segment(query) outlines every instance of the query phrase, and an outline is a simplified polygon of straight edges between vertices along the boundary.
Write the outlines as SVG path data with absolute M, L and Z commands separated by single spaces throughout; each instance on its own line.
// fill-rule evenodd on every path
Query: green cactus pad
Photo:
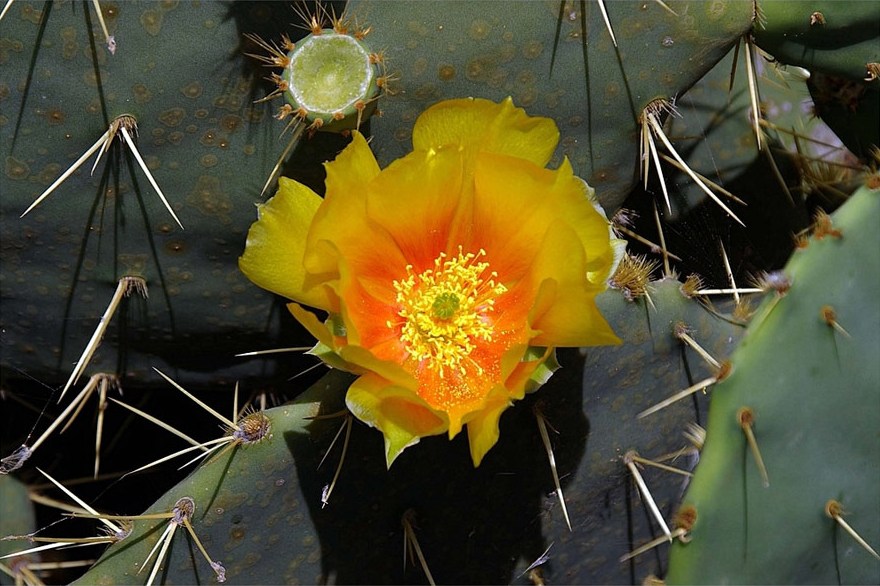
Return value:
M 27 486 L 15 478 L 7 475 L 0 475 L 0 537 L 28 535 L 36 530 L 36 517 L 34 509 L 29 497 Z M 20 539 L 5 541 L 0 539 L 0 557 L 32 547 L 30 542 Z M 25 559 L 14 557 L 0 560 L 3 565 L 14 573 L 18 564 L 39 561 L 40 554 L 28 554 Z M 12 578 L 0 569 L 0 585 L 15 584 L 22 577 Z
M 713 392 L 706 442 L 697 471 L 683 504 L 697 515 L 687 543 L 673 546 L 668 583 L 880 583 L 880 561 L 865 550 L 824 512 L 827 503 L 834 499 L 843 505 L 846 520 L 874 549 L 880 545 L 880 504 L 877 493 L 877 479 L 880 475 L 880 366 L 876 359 L 880 354 L 880 232 L 880 192 L 862 188 L 833 217 L 833 228 L 817 231 L 803 250 L 798 250 L 783 271 L 792 286 L 783 297 L 766 299 L 732 359 L 733 371 Z M 756 462 L 736 415 L 744 406 L 750 409 L 754 420 L 753 431 L 769 477 L 769 487 L 764 487 Z
M 783 63 L 797 65 L 808 69 L 846 77 L 850 79 L 863 79 L 866 73 L 866 64 L 880 62 L 880 6 L 876 2 L 829 0 L 806 3 L 802 2 L 783 2 L 770 0 L 758 2 L 759 19 L 754 34 L 758 45 Z

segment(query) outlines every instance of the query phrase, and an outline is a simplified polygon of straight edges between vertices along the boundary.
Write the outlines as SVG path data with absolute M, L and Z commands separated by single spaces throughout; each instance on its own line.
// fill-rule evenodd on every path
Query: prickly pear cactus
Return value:
M 511 98 L 531 114 L 553 117 L 563 134 L 555 163 L 567 156 L 612 213 L 627 198 L 644 200 L 646 193 L 632 188 L 643 174 L 663 210 L 656 169 L 667 168 L 672 206 L 699 218 L 708 196 L 663 146 L 662 128 L 692 166 L 707 178 L 741 186 L 748 208 L 726 201 L 749 226 L 762 216 L 772 232 L 740 248 L 764 251 L 765 268 L 775 268 L 816 204 L 833 206 L 851 190 L 843 187 L 877 162 L 879 82 L 869 65 L 877 61 L 880 12 L 867 2 L 815 3 L 690 1 L 379 2 L 360 0 L 314 8 L 280 2 L 101 2 L 102 26 L 92 2 L 42 3 L 14 0 L 0 19 L 0 159 L 1 400 L 45 404 L 45 418 L 4 402 L 1 445 L 19 447 L 61 411 L 39 385 L 62 385 L 97 323 L 111 323 L 86 372 L 102 394 L 113 379 L 146 411 L 160 404 L 165 418 L 196 438 L 216 433 L 216 424 L 198 425 L 190 404 L 156 391 L 155 367 L 214 392 L 248 377 L 289 398 L 304 384 L 283 379 L 302 370 L 292 356 L 236 358 L 234 353 L 314 342 L 297 331 L 279 302 L 250 284 L 235 268 L 255 209 L 279 172 L 320 189 L 323 161 L 334 158 L 346 139 L 316 131 L 360 126 L 383 165 L 409 150 L 413 121 L 429 104 L 450 97 Z M 877 561 L 845 530 L 844 521 L 876 550 L 880 541 L 876 494 L 878 343 L 877 193 L 861 192 L 799 252 L 782 276 L 766 278 L 761 287 L 792 284 L 754 317 L 746 343 L 729 359 L 743 330 L 736 319 L 686 296 L 673 278 L 648 285 L 647 271 L 618 281 L 600 304 L 624 346 L 561 353 L 563 367 L 544 388 L 504 413 L 500 443 L 475 470 L 463 439 L 427 438 L 386 469 L 380 435 L 345 416 L 343 398 L 349 376 L 334 371 L 293 402 L 231 421 L 214 454 L 157 501 L 158 483 L 136 474 L 95 488 L 95 507 L 124 492 L 154 503 L 143 517 L 143 504 L 110 505 L 132 522 L 79 583 L 329 582 L 642 583 L 658 576 L 681 582 L 879 582 Z M 369 43 L 348 46 L 362 74 L 358 97 L 322 108 L 285 91 L 308 86 L 335 100 L 332 81 L 345 73 L 296 56 L 313 45 L 295 37 L 329 32 Z M 815 109 L 853 150 L 828 163 L 807 144 L 828 146 L 808 132 L 807 90 L 760 60 L 758 47 L 805 78 Z M 128 472 L 152 458 L 157 443 L 126 420 L 110 443 Z M 26 467 L 51 465 L 79 477 L 83 441 L 53 438 Z M 116 317 L 101 317 L 122 279 L 142 279 L 150 296 L 120 295 Z M 702 256 L 701 275 L 717 274 L 714 246 L 689 234 Z M 726 95 L 734 44 L 754 39 L 742 49 L 734 94 Z M 739 229 L 726 211 L 711 232 L 725 242 Z M 706 450 L 698 454 L 708 401 L 713 396 Z M 753 97 L 743 69 L 765 70 Z M 752 266 L 743 261 L 727 270 L 741 282 Z M 15 394 L 28 375 L 38 381 L 22 397 Z M 274 94 L 287 96 L 280 111 L 263 99 Z M 2 504 L 13 505 L 13 492 L 0 484 Z M 649 249 L 669 257 L 674 250 L 647 242 Z M 688 228 L 666 222 L 667 235 Z M 756 131 L 770 142 L 755 150 Z M 83 164 L 56 185 L 76 161 Z
M 833 217 L 833 224 L 823 222 L 778 276 L 788 287 L 767 299 L 755 315 L 744 339 L 731 358 L 732 373 L 714 389 L 706 441 L 694 479 L 678 510 L 689 536 L 686 543 L 676 543 L 672 550 L 668 583 L 877 583 L 880 579 L 880 561 L 875 550 L 880 542 L 880 507 L 875 480 L 880 474 L 880 443 L 876 442 L 880 421 L 880 367 L 875 359 L 880 353 L 880 239 L 876 229 L 880 220 L 880 191 L 862 187 Z M 835 516 L 843 518 L 874 550 L 873 555 L 842 527 Z

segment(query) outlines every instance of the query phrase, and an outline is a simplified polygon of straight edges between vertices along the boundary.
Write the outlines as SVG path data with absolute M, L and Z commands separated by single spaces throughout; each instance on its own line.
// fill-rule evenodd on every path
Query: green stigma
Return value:
M 460 306 L 459 298 L 455 293 L 444 292 L 437 296 L 433 302 L 432 307 L 432 311 L 435 318 L 442 320 L 448 320 L 452 318 L 458 310 Z

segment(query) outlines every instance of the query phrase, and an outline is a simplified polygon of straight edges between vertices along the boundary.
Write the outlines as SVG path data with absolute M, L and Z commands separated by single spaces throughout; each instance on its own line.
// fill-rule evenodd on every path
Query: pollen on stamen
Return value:
M 493 334 L 493 321 L 489 315 L 494 309 L 495 299 L 507 290 L 505 286 L 495 281 L 498 273 L 488 271 L 489 263 L 478 259 L 486 255 L 484 249 L 476 253 L 464 253 L 460 247 L 458 254 L 450 259 L 446 253 L 439 253 L 431 268 L 417 274 L 411 265 L 406 267 L 406 277 L 393 283 L 401 321 L 387 320 L 386 325 L 393 330 L 399 328 L 400 339 L 412 357 L 434 370 L 443 378 L 452 370 L 464 375 L 470 370 L 480 376 L 484 371 L 470 356 L 480 343 L 491 342 Z

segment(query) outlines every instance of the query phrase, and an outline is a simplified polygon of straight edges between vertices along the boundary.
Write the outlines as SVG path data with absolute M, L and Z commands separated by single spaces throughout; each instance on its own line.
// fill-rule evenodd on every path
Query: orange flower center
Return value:
M 447 369 L 456 369 L 464 376 L 468 364 L 475 366 L 478 374 L 482 374 L 482 368 L 469 358 L 479 342 L 491 342 L 493 333 L 493 321 L 489 315 L 494 309 L 495 298 L 507 291 L 505 286 L 494 281 L 498 273 L 488 271 L 489 263 L 477 261 L 486 254 L 484 250 L 465 254 L 460 247 L 458 255 L 450 260 L 443 252 L 434 261 L 434 268 L 415 274 L 412 265 L 406 266 L 407 278 L 393 283 L 402 322 L 386 324 L 391 328 L 401 327 L 400 337 L 410 355 L 418 361 L 425 361 L 429 368 L 437 370 L 442 378 Z

